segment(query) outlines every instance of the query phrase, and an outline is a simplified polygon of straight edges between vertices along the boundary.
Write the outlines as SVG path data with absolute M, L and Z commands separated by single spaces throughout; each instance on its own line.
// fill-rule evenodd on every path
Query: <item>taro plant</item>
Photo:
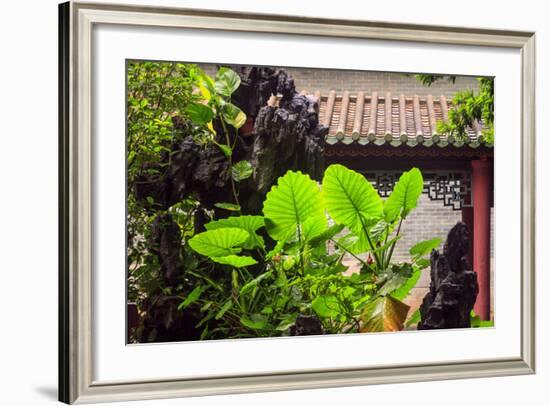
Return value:
M 402 174 L 391 196 L 384 201 L 364 176 L 341 165 L 332 165 L 327 168 L 321 186 L 300 172 L 288 171 L 265 197 L 262 216 L 235 216 L 206 223 L 206 231 L 198 234 L 189 240 L 190 247 L 198 253 L 223 266 L 232 276 L 231 292 L 222 292 L 212 281 L 197 289 L 182 302 L 182 308 L 196 301 L 202 306 L 204 317 L 200 324 L 213 319 L 218 321 L 217 329 L 232 333 L 228 336 L 269 336 L 289 334 L 298 317 L 314 317 L 327 333 L 394 331 L 402 329 L 409 309 L 402 301 L 417 282 L 421 269 L 427 266 L 426 255 L 440 244 L 440 239 L 422 241 L 410 249 L 411 259 L 410 263 L 395 263 L 391 258 L 401 235 L 402 224 L 416 205 L 423 188 L 422 174 L 415 168 Z M 350 273 L 342 261 L 347 254 L 355 258 L 361 263 L 360 273 Z M 264 241 L 261 232 L 266 232 L 272 241 Z M 210 295 L 205 291 L 217 291 L 215 299 Z M 204 338 L 210 337 L 211 332 L 203 331 Z

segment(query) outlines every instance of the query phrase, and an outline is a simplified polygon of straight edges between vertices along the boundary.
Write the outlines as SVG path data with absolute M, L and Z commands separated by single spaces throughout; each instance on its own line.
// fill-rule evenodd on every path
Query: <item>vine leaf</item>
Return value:
M 184 109 L 186 113 L 193 122 L 194 124 L 199 125 L 207 125 L 212 119 L 214 115 L 212 109 L 206 105 L 200 103 L 192 102 Z
M 240 85 L 241 81 L 240 77 L 237 73 L 230 69 L 225 67 L 221 67 L 216 74 L 214 86 L 216 92 L 224 96 L 229 97 L 231 96 L 233 92 L 237 90 Z
M 399 215 L 404 220 L 412 209 L 416 207 L 418 199 L 422 193 L 423 187 L 423 178 L 419 168 L 412 168 L 411 170 L 403 173 L 396 184 L 393 191 L 386 201 L 384 206 L 385 220 L 391 223 L 396 220 Z
M 245 113 L 238 107 L 230 103 L 225 103 L 223 110 L 223 116 L 226 122 L 231 125 L 237 129 L 241 128 L 245 123 L 247 118 Z
M 249 161 L 245 160 L 241 160 L 232 166 L 232 177 L 234 181 L 239 182 L 248 178 L 253 174 L 253 168 Z
M 361 318 L 363 322 L 360 332 L 374 332 L 395 331 L 399 331 L 403 329 L 405 319 L 409 310 L 409 306 L 390 296 L 384 296 L 377 299 L 366 305 L 362 314 Z
M 269 234 L 272 238 L 278 241 L 286 241 L 298 231 L 300 238 L 301 229 L 305 221 L 311 218 L 315 221 L 325 225 L 326 229 L 327 219 L 324 212 L 321 197 L 321 193 L 317 184 L 309 176 L 299 172 L 288 171 L 283 177 L 279 178 L 277 185 L 273 186 L 270 192 L 268 193 L 264 202 L 263 211 L 266 221 L 266 227 Z
M 232 156 L 232 152 L 233 152 L 230 146 L 223 144 L 217 143 L 219 142 L 214 141 L 214 145 L 215 143 L 221 150 L 225 156 L 229 158 L 230 157 Z

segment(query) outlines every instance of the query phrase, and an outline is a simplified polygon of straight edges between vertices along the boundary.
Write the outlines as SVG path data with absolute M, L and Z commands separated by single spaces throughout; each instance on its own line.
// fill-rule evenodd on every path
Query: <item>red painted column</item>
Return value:
M 479 293 L 474 308 L 475 313 L 483 320 L 490 320 L 490 212 L 490 207 L 492 183 L 491 176 L 491 161 L 484 159 L 472 161 L 473 226 L 473 268 L 477 275 L 479 287 Z
M 466 257 L 470 266 L 473 267 L 473 248 L 474 230 L 474 226 L 473 207 L 463 207 L 461 211 L 462 213 L 462 220 L 467 226 L 470 233 L 470 237 L 472 242 L 470 249 Z

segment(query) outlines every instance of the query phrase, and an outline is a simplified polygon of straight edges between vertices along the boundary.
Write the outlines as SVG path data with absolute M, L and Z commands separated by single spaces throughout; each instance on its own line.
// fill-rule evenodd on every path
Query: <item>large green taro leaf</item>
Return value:
M 264 226 L 264 219 L 262 216 L 246 215 L 241 216 L 234 216 L 210 222 L 205 225 L 206 230 L 214 230 L 222 228 L 236 228 L 243 229 L 250 233 L 249 237 L 243 244 L 243 248 L 248 249 L 252 249 L 260 246 L 264 247 L 264 242 L 261 236 L 255 233 L 257 230 Z
M 270 192 L 268 193 L 264 202 L 263 211 L 266 221 L 266 227 L 271 237 L 278 241 L 283 241 L 298 233 L 299 238 L 304 223 L 306 220 L 319 222 L 326 227 L 327 221 L 322 203 L 321 194 L 319 187 L 309 176 L 299 172 L 288 171 L 285 175 L 278 179 L 277 185 L 273 186 Z
M 211 258 L 216 257 L 222 257 L 239 253 L 241 250 L 241 246 L 248 240 L 250 233 L 244 229 L 223 227 L 223 228 L 208 230 L 196 235 L 189 240 L 189 244 L 191 248 L 200 254 Z
M 359 239 L 357 245 L 353 250 L 357 252 L 367 250 L 368 248 L 365 230 L 376 223 L 383 215 L 383 202 L 373 186 L 366 180 L 364 176 L 339 164 L 335 164 L 328 167 L 325 173 L 322 183 L 324 201 L 327 209 L 332 218 L 338 223 L 344 225 L 352 231 Z
M 384 207 L 385 219 L 389 222 L 394 222 L 399 215 L 404 219 L 416 206 L 423 189 L 423 178 L 419 168 L 412 168 L 411 170 L 403 173 L 396 184 L 393 191 L 386 201 Z

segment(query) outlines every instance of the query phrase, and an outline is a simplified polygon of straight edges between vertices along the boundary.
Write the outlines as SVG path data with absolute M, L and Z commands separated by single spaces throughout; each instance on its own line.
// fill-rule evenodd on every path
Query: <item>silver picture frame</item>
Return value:
M 98 4 L 69 2 L 59 5 L 59 316 L 59 400 L 68 404 L 114 401 L 331 387 L 481 377 L 533 374 L 535 370 L 535 148 L 535 32 L 512 31 L 311 18 L 192 9 Z M 519 357 L 486 361 L 464 360 L 460 362 L 364 368 L 349 368 L 242 376 L 219 376 L 211 378 L 157 380 L 105 383 L 93 381 L 92 310 L 92 195 L 91 101 L 92 76 L 91 72 L 92 30 L 94 25 L 106 23 L 116 25 L 207 29 L 294 34 L 331 37 L 390 40 L 512 48 L 521 51 L 521 169 L 521 278 L 521 353 Z

